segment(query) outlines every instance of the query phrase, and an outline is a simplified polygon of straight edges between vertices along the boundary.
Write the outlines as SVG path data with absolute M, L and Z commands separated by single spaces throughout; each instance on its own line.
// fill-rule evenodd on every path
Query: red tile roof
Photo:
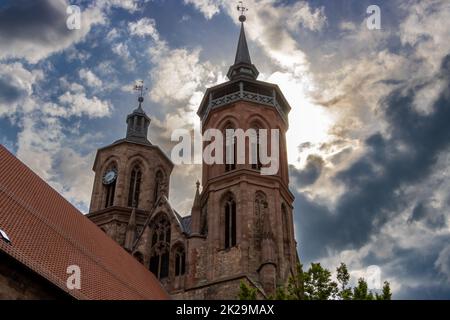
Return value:
M 2 146 L 0 144 L 0 228 L 10 237 L 11 245 L 0 239 L 0 249 L 22 263 L 77 299 L 169 299 L 168 295 L 153 274 L 137 261 L 53 189 Z M 69 276 L 66 272 L 69 265 L 78 265 L 81 270 L 81 290 L 69 290 L 66 285 Z

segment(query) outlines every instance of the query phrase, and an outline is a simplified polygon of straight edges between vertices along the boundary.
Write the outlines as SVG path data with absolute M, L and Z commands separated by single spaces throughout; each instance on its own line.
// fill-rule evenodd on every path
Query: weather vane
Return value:
M 138 80 L 134 86 L 133 90 L 139 92 L 139 96 L 138 99 L 139 103 L 142 103 L 144 100 L 143 96 L 143 92 L 146 90 L 148 90 L 148 88 L 144 88 L 144 81 L 142 80 Z
M 239 1 L 239 4 L 237 5 L 237 9 L 241 14 L 239 18 L 240 23 L 241 22 L 244 22 L 246 19 L 245 12 L 248 11 L 248 7 L 247 9 L 243 4 L 243 1 Z

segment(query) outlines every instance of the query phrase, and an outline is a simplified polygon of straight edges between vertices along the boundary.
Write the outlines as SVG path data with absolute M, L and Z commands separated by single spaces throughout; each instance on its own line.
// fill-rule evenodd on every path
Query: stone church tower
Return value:
M 225 133 L 225 129 L 279 129 L 279 168 L 275 175 L 262 175 L 261 171 L 264 167 L 260 160 L 244 163 L 202 164 L 202 191 L 198 181 L 190 215 L 182 216 L 171 207 L 169 199 L 169 182 L 173 164 L 160 148 L 149 142 L 147 132 L 150 120 L 142 108 L 143 97 L 139 98 L 139 106 L 127 118 L 127 137 L 99 150 L 94 165 L 95 176 L 89 218 L 154 273 L 174 298 L 195 299 L 236 299 L 239 289 L 239 283 L 243 281 L 257 288 L 260 298 L 275 293 L 276 287 L 285 284 L 289 276 L 294 272 L 298 261 L 293 223 L 293 196 L 289 189 L 288 165 L 285 133 L 288 129 L 288 115 L 290 107 L 277 85 L 257 80 L 258 71 L 251 61 L 244 29 L 245 16 L 240 15 L 241 28 L 235 61 L 228 71 L 228 82 L 207 89 L 198 111 L 202 132 L 211 129 L 219 129 Z M 247 151 L 252 149 L 248 138 L 245 143 Z M 255 139 L 259 143 L 259 134 Z

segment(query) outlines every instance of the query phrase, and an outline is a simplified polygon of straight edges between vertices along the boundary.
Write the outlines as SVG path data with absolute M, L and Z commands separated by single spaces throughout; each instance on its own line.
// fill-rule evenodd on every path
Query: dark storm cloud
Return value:
M 7 78 L 0 78 L 0 103 L 5 103 L 3 104 L 11 103 L 16 101 L 24 95 L 25 93 L 24 91 L 11 84 L 11 79 Z
M 434 209 L 428 204 L 424 201 L 420 201 L 414 208 L 410 217 L 408 221 L 410 223 L 417 222 L 421 222 L 425 223 L 425 225 L 431 229 L 441 229 L 447 225 L 446 216 L 437 210 Z
M 81 14 L 80 19 L 81 22 L 80 29 L 69 30 L 66 23 L 69 16 L 66 11 L 70 4 L 65 0 L 18 0 L 12 1 L 7 5 L 0 8 L 0 59 L 10 59 L 23 58 L 32 63 L 36 63 L 54 53 L 65 49 L 77 42 L 82 40 L 89 31 L 92 25 L 103 22 L 103 18 L 99 12 L 94 10 L 91 6 L 86 8 Z M 72 13 L 69 17 L 73 17 Z
M 294 166 L 290 166 L 291 174 L 296 180 L 296 185 L 302 187 L 310 185 L 314 183 L 319 177 L 322 171 L 324 163 L 323 159 L 319 156 L 315 155 L 309 155 L 307 159 L 307 163 L 304 169 L 298 171 Z
M 66 26 L 65 6 L 61 6 L 62 1 L 36 0 L 31 1 L 27 0 L 17 0 L 12 2 L 10 6 L 0 10 L 0 42 L 3 46 L 10 45 L 19 40 L 25 40 L 33 42 L 45 43 L 49 44 L 70 33 Z
M 450 296 L 450 289 L 448 286 L 448 275 L 440 273 L 435 263 L 441 252 L 450 242 L 450 237 L 446 235 L 444 236 L 436 236 L 431 244 L 424 250 L 419 250 L 412 248 L 402 248 L 394 244 L 391 255 L 377 256 L 372 250 L 361 262 L 365 265 L 377 265 L 381 266 L 382 276 L 384 278 L 396 277 L 398 285 L 401 285 L 401 289 L 395 294 L 395 299 L 448 299 Z M 419 293 L 422 289 L 422 294 Z
M 315 260 L 326 255 L 327 248 L 339 250 L 360 247 L 369 241 L 371 235 L 408 204 L 402 198 L 401 187 L 419 183 L 429 174 L 441 151 L 450 145 L 450 86 L 450 56 L 446 56 L 442 64 L 440 78 L 447 84 L 434 104 L 434 112 L 428 115 L 418 114 L 413 105 L 417 86 L 398 88 L 387 95 L 381 105 L 386 119 L 390 126 L 390 134 L 387 138 L 379 134 L 372 135 L 365 143 L 368 148 L 368 152 L 347 169 L 336 174 L 336 182 L 345 184 L 346 192 L 338 201 L 334 212 L 330 212 L 328 208 L 313 203 L 305 195 L 297 194 L 295 204 L 298 229 L 299 249 L 301 256 L 307 261 Z M 400 144 L 404 148 L 397 148 Z

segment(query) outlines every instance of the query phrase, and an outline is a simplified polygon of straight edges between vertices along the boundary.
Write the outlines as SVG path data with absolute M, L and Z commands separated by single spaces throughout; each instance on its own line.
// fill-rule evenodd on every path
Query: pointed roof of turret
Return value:
M 200 208 L 200 193 L 199 189 L 200 185 L 200 183 L 197 179 L 196 186 L 196 193 L 194 199 L 193 205 L 193 209 L 198 208 Z
M 234 64 L 244 63 L 252 65 L 251 60 L 251 59 L 247 43 L 244 27 L 244 23 L 241 23 L 241 27 L 239 39 Z
M 254 80 L 258 78 L 259 72 L 256 67 L 252 64 L 247 42 L 245 33 L 244 22 L 246 21 L 246 17 L 243 13 L 239 18 L 241 25 L 240 34 L 234 63 L 229 69 L 227 76 L 231 81 L 239 77 L 243 77 L 252 79 Z

